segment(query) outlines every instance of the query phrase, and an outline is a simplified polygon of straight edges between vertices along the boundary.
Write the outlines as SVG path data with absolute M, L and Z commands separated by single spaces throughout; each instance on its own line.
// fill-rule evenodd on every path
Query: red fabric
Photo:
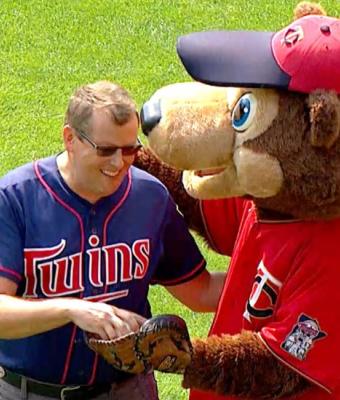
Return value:
M 243 329 L 256 331 L 273 354 L 291 367 L 316 384 L 309 390 L 293 400 L 313 400 L 340 399 L 340 323 L 340 292 L 339 288 L 340 274 L 339 244 L 340 232 L 340 220 L 317 222 L 307 222 L 291 221 L 279 222 L 271 221 L 263 222 L 258 220 L 252 202 L 230 199 L 220 200 L 221 204 L 217 206 L 216 202 L 204 201 L 202 207 L 207 226 L 211 227 L 209 232 L 214 242 L 222 245 L 223 239 L 228 237 L 228 231 L 235 239 L 231 262 L 223 291 L 210 334 L 237 334 Z M 192 391 L 190 400 L 200 400 L 235 399 L 230 396 L 221 397 L 205 392 Z M 220 227 L 212 229 L 215 220 Z M 238 223 L 237 227 L 228 224 Z
M 201 201 L 200 206 L 205 228 L 211 247 L 221 254 L 231 256 L 238 233 L 239 229 L 244 213 L 245 200 L 238 198 L 236 198 L 231 201 L 225 202 L 226 201 L 217 200 Z M 249 207 L 253 206 L 252 205 L 251 201 L 248 201 Z M 229 219 L 224 220 L 225 216 Z M 222 219 L 218 218 L 222 215 Z

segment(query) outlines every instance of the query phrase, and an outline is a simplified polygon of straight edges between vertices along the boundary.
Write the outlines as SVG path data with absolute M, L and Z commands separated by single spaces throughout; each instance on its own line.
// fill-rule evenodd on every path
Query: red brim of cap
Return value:
M 247 87 L 276 88 L 288 89 L 291 77 L 282 70 L 276 62 L 272 52 L 271 43 L 274 33 L 270 32 L 244 31 L 206 31 L 193 33 L 179 37 L 177 44 L 177 52 L 185 68 L 189 74 L 194 80 L 208 84 L 218 86 Z

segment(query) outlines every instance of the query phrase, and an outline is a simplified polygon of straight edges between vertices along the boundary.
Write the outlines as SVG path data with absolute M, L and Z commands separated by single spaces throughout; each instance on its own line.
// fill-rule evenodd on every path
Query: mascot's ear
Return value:
M 296 7 L 294 11 L 294 18 L 295 20 L 302 17 L 309 15 L 326 15 L 326 13 L 324 9 L 319 4 L 306 1 L 299 3 Z
M 309 94 L 308 101 L 311 129 L 311 142 L 312 146 L 330 148 L 336 141 L 340 134 L 340 100 L 335 92 L 331 92 L 319 90 Z

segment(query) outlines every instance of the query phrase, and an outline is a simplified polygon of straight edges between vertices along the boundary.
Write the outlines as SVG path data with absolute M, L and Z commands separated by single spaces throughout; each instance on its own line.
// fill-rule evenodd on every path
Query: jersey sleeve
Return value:
M 194 239 L 190 233 L 183 218 L 177 209 L 173 201 L 169 198 L 168 204 L 163 225 L 163 233 L 162 237 L 163 243 L 163 254 L 162 259 L 153 275 L 152 284 L 158 283 L 166 286 L 175 285 L 189 281 L 201 273 L 205 269 L 206 263 L 196 244 Z
M 230 199 L 207 200 L 202 200 L 200 204 L 201 208 L 201 212 L 204 223 L 207 238 L 210 245 L 217 253 L 224 255 L 231 256 L 242 219 L 245 211 L 250 208 L 252 204 L 251 201 L 240 198 L 228 198 Z
M 4 191 L 0 189 L 0 276 L 5 277 L 19 284 L 23 277 L 24 272 L 23 270 L 24 266 L 23 259 L 23 238 L 24 230 L 20 223 L 20 214 L 16 208 L 16 199 L 10 200 Z
M 325 257 L 324 249 L 311 246 L 298 261 L 299 266 L 284 283 L 280 292 L 274 320 L 261 329 L 260 336 L 270 351 L 286 364 L 317 385 L 329 392 L 340 389 L 340 365 L 338 361 L 340 357 L 340 331 L 339 326 L 340 316 L 339 261 L 334 253 Z

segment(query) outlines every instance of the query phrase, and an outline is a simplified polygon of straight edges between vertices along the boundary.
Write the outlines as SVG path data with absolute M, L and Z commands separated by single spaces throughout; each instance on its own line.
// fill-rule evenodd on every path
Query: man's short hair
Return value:
M 83 130 L 88 132 L 91 125 L 91 120 L 94 110 L 103 109 L 111 118 L 113 123 L 119 125 L 123 125 L 129 121 L 133 115 L 137 115 L 136 105 L 126 90 L 117 84 L 107 81 L 98 81 L 98 82 L 87 84 L 79 87 L 71 97 L 67 109 L 65 116 L 64 125 L 68 124 L 75 129 Z

